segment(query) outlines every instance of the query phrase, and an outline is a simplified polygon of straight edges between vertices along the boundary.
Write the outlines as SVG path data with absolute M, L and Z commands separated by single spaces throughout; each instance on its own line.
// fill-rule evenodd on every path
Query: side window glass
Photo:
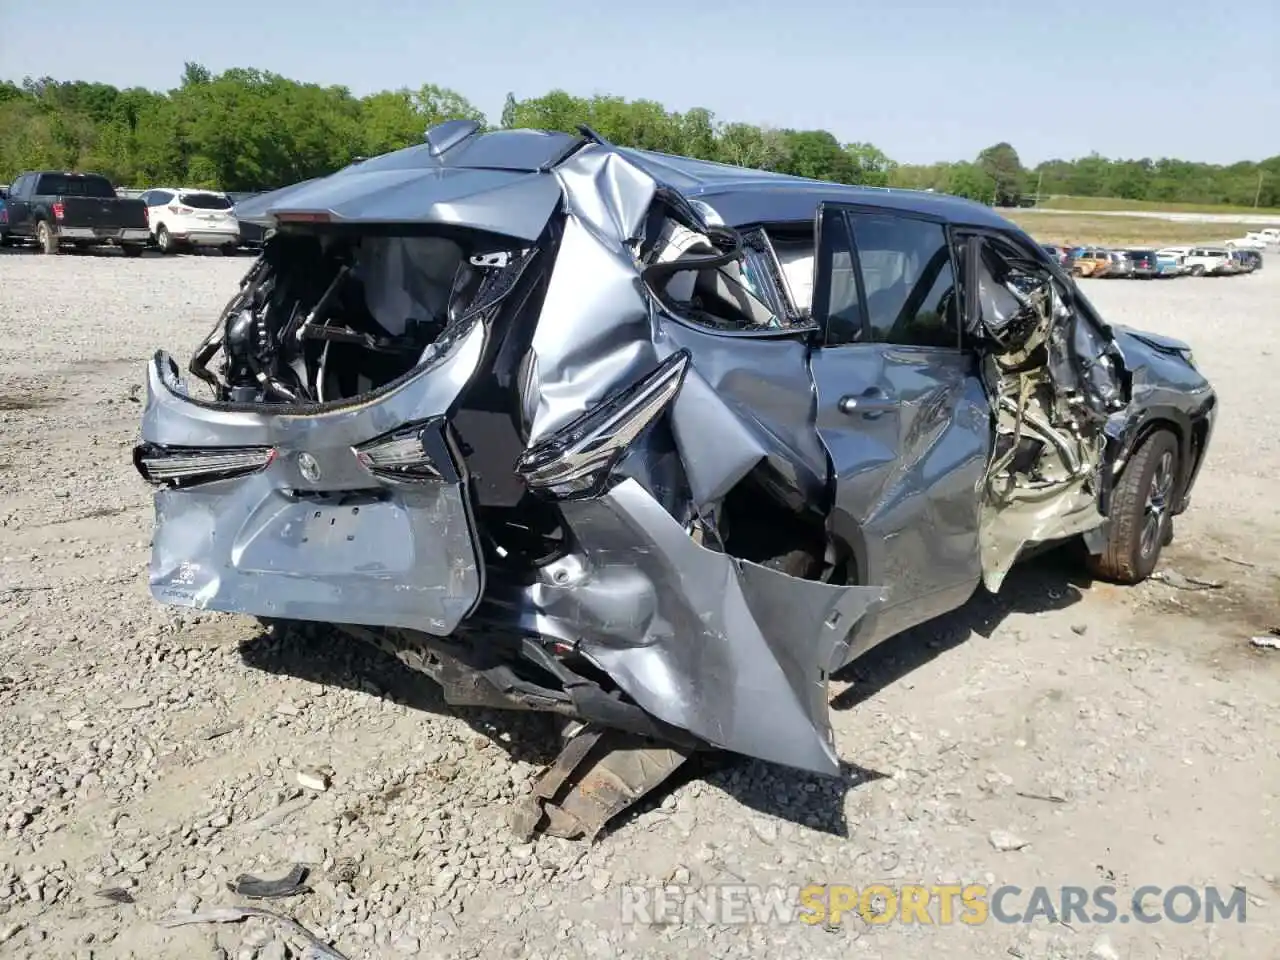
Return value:
M 824 213 L 821 242 L 822 246 L 820 266 L 826 277 L 825 291 L 816 289 L 815 295 L 825 294 L 826 318 L 826 345 L 831 346 L 861 342 L 866 339 L 859 291 L 852 252 L 852 247 L 845 217 L 835 210 Z
M 957 284 L 946 232 L 941 224 L 907 217 L 869 213 L 853 213 L 850 217 L 866 303 L 870 341 L 919 346 L 959 347 Z

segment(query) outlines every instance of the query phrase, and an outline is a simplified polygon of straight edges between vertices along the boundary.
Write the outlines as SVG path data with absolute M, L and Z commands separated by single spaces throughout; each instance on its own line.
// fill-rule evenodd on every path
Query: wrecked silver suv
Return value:
M 1027 548 L 1083 536 L 1096 574 L 1131 584 L 1149 575 L 1196 478 L 1212 429 L 1216 397 L 1183 343 L 1109 326 L 1033 240 L 988 208 L 945 195 L 841 186 L 617 147 L 584 128 L 581 136 L 522 130 L 490 132 L 459 120 L 429 130 L 425 142 L 241 204 L 239 216 L 273 229 L 264 250 L 191 362 L 192 388 L 163 351 L 151 362 L 137 469 L 158 488 L 150 587 L 158 601 L 282 620 L 324 621 L 379 644 L 440 683 L 449 702 L 548 711 L 565 717 L 565 750 L 537 784 L 521 828 L 589 836 L 699 747 L 719 748 L 823 774 L 840 771 L 828 717 L 827 676 L 883 639 L 963 604 L 981 582 L 994 591 Z

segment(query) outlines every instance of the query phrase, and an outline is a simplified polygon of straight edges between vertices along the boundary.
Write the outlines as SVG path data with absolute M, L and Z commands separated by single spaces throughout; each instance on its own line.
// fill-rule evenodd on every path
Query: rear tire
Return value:
M 1125 468 L 1114 489 L 1110 513 L 1111 525 L 1106 548 L 1099 554 L 1090 556 L 1089 569 L 1097 578 L 1124 584 L 1137 584 L 1148 578 L 1157 565 L 1162 547 L 1172 540 L 1172 514 L 1179 473 L 1179 456 L 1177 438 L 1168 430 L 1157 430 L 1146 438 Z
M 165 227 L 162 225 L 157 228 L 155 236 L 157 246 L 162 254 L 166 255 L 170 255 L 174 253 L 176 248 L 174 241 Z
M 1192 277 L 1203 277 L 1205 273 L 1205 269 L 1203 265 L 1196 265 L 1191 267 L 1189 272 Z
M 125 257 L 135 258 L 143 254 L 144 246 L 140 244 L 123 244 L 120 249 Z
M 41 220 L 36 226 L 36 241 L 42 253 L 46 255 L 56 255 L 59 251 L 58 239 L 48 221 Z

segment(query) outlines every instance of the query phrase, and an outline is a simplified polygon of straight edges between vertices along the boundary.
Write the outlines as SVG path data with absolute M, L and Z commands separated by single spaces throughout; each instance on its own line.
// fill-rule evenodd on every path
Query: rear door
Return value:
M 825 338 L 810 360 L 817 393 L 817 430 L 831 458 L 835 478 L 834 531 L 854 548 L 860 582 L 886 586 L 888 595 L 874 625 L 874 638 L 862 633 L 848 655 L 856 656 L 864 645 L 954 608 L 970 596 L 981 576 L 979 545 L 979 488 L 991 446 L 990 410 L 971 352 L 962 349 L 960 275 L 944 223 L 884 210 L 824 204 L 820 211 L 814 311 Z

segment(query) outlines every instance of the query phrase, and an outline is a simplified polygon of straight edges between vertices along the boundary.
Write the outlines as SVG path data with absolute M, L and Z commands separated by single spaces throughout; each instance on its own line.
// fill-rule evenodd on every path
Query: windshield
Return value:
M 36 194 L 46 196 L 79 196 L 99 198 L 115 198 L 116 194 L 110 183 L 106 178 L 98 176 L 51 174 L 40 175 Z
M 210 193 L 181 193 L 179 200 L 184 205 L 198 209 L 219 210 L 226 210 L 231 208 L 231 202 L 225 195 Z

